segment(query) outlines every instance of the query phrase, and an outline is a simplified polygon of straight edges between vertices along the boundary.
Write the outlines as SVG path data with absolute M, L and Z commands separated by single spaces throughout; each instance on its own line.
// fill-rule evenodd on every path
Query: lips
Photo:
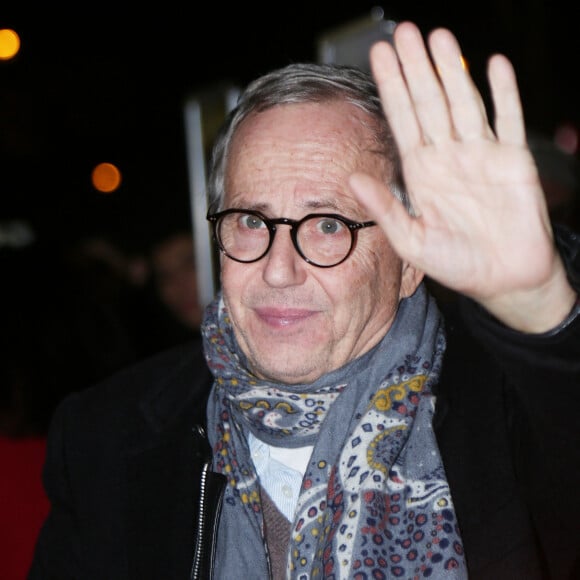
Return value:
M 285 328 L 298 325 L 313 318 L 317 313 L 317 311 L 293 308 L 260 307 L 254 310 L 258 318 L 267 325 L 278 328 Z

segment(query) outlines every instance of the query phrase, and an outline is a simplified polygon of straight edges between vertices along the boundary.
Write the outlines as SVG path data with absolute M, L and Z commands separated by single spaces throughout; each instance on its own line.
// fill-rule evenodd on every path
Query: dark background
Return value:
M 323 33 L 368 15 L 373 6 L 383 7 L 386 18 L 397 20 L 412 19 L 426 32 L 437 26 L 448 26 L 457 33 L 474 76 L 488 103 L 485 69 L 487 57 L 494 51 L 506 52 L 517 68 L 528 126 L 550 136 L 561 123 L 579 124 L 577 83 L 579 35 L 573 2 L 532 0 L 519 2 L 502 1 L 461 3 L 455 2 L 312 2 L 307 5 L 289 3 L 249 4 L 159 2 L 149 9 L 142 3 L 129 8 L 117 4 L 80 3 L 39 8 L 37 3 L 20 2 L 18 6 L 0 8 L 0 27 L 13 27 L 22 37 L 21 54 L 12 62 L 0 62 L 0 221 L 17 217 L 29 220 L 42 237 L 65 242 L 93 230 L 110 230 L 128 243 L 137 243 L 164 214 L 173 199 L 189 196 L 182 107 L 188 94 L 223 81 L 242 86 L 256 75 L 296 60 L 316 60 L 317 41 Z M 90 171 L 98 161 L 113 161 L 123 172 L 122 188 L 110 196 L 96 194 L 90 183 Z

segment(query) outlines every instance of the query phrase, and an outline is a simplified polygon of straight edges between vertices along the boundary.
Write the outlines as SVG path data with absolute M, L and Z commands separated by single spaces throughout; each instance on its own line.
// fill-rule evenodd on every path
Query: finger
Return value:
M 449 140 L 452 136 L 452 126 L 447 99 L 436 70 L 426 48 L 424 40 L 417 26 L 408 22 L 397 25 L 394 35 L 395 45 L 412 102 L 421 130 L 424 142 L 428 143 Z
M 525 146 L 526 140 L 525 121 L 515 72 L 511 63 L 505 56 L 497 54 L 490 59 L 488 65 L 488 76 L 494 105 L 495 131 L 498 138 L 502 143 L 520 146 Z
M 441 81 L 449 105 L 455 138 L 463 140 L 486 138 L 493 138 L 493 133 L 490 128 L 484 103 L 478 90 L 469 73 L 458 42 L 456 38 L 448 29 L 437 29 L 430 34 L 429 41 L 429 47 Z
M 396 54 L 393 47 L 385 41 L 375 43 L 371 48 L 370 55 L 371 67 L 385 114 L 388 120 L 402 156 L 404 157 L 406 152 L 421 143 L 422 136 L 404 77 Z
M 413 219 L 402 204 L 382 183 L 363 173 L 353 173 L 349 179 L 349 185 L 356 198 L 367 211 L 372 219 L 381 227 L 394 249 L 400 257 L 412 263 L 414 259 L 420 252 L 416 240 L 417 238 L 412 235 L 417 228 L 418 220 Z

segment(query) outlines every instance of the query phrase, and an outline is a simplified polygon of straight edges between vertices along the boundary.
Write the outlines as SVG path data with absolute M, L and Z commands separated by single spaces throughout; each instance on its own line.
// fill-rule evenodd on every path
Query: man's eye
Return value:
M 324 218 L 318 222 L 318 228 L 321 234 L 334 234 L 339 233 L 344 226 L 340 221 L 332 218 Z
M 259 229 L 265 226 L 264 221 L 258 217 L 254 215 L 249 215 L 247 214 L 242 216 L 240 221 L 242 226 L 248 229 Z

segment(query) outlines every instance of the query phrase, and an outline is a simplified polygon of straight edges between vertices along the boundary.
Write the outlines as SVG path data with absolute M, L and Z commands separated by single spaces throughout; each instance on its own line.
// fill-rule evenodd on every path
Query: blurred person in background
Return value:
M 161 301 L 176 322 L 187 332 L 183 332 L 184 338 L 191 335 L 191 331 L 199 331 L 203 314 L 203 310 L 198 297 L 198 281 L 196 271 L 192 232 L 188 230 L 170 232 L 165 239 L 159 240 L 151 250 L 151 274 L 156 291 Z
M 198 279 L 196 267 L 195 249 L 188 195 L 175 191 L 172 196 L 165 195 L 161 208 L 158 200 L 154 200 L 154 207 L 143 210 L 142 222 L 147 238 L 144 244 L 144 253 L 147 259 L 148 277 L 146 288 L 150 317 L 144 324 L 153 323 L 153 329 L 143 329 L 149 337 L 148 351 L 153 352 L 190 340 L 200 338 L 200 329 L 203 313 L 203 305 L 199 301 Z

